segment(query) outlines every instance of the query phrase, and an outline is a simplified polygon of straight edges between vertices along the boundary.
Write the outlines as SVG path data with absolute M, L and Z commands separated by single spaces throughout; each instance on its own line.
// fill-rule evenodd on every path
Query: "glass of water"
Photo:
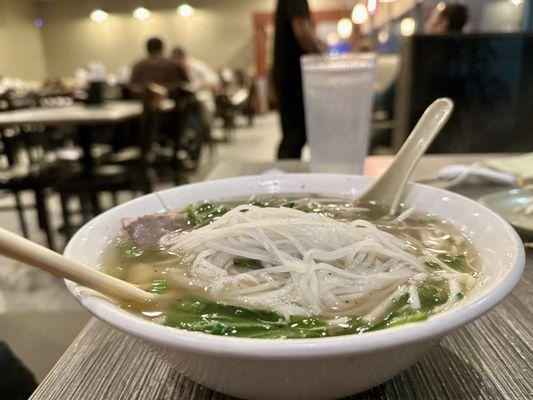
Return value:
M 310 172 L 362 174 L 364 159 L 367 153 L 372 111 L 376 58 L 374 53 L 350 54 L 337 55 L 306 55 L 301 58 L 307 137 L 311 155 Z

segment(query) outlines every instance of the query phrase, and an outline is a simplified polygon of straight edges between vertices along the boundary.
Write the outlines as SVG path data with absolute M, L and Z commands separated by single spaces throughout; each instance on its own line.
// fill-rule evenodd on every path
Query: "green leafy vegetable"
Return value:
M 456 295 L 456 298 L 458 301 L 463 299 L 464 298 L 464 294 L 462 292 L 458 292 Z
M 195 212 L 193 208 L 190 207 L 186 209 L 186 215 L 190 225 L 195 226 L 199 224 L 200 223 Z
M 398 309 L 402 307 L 408 303 L 409 297 L 409 293 L 404 293 L 397 298 L 393 299 L 393 303 L 395 304 L 395 309 Z
M 144 253 L 144 250 L 139 247 L 136 243 L 132 241 L 127 241 L 129 242 L 122 242 L 117 245 L 117 249 L 118 249 L 123 253 L 126 258 L 137 258 L 141 257 Z
M 418 293 L 421 305 L 424 310 L 429 310 L 448 301 L 449 295 L 448 290 L 441 283 L 433 282 L 424 282 L 418 286 Z
M 214 209 L 216 207 L 209 203 L 205 203 L 198 206 L 197 205 L 196 212 L 199 213 L 205 213 L 210 211 Z
M 178 304 L 177 309 L 188 312 L 197 312 L 199 313 L 203 311 L 207 306 L 207 305 L 206 301 L 201 300 L 194 298 L 188 298 L 181 300 Z
M 283 319 L 279 314 L 272 312 L 253 308 L 249 308 L 229 305 L 227 304 L 194 297 L 188 297 L 178 302 L 176 309 L 184 311 L 200 311 L 206 314 L 216 314 L 222 316 L 237 316 L 243 318 L 256 318 L 264 321 L 277 322 Z
M 272 206 L 270 205 L 272 204 L 268 201 L 263 201 L 255 200 L 251 202 L 251 205 L 263 208 Z
M 394 319 L 398 317 L 398 313 L 395 311 L 391 313 L 385 318 L 385 319 L 378 323 L 370 327 L 365 329 L 363 328 L 362 332 L 367 331 L 373 331 L 383 329 L 387 327 L 391 324 Z
M 166 325 L 194 331 L 199 331 L 216 335 L 265 338 L 305 338 L 327 336 L 328 332 L 324 321 L 312 318 L 294 317 L 287 322 L 278 313 L 251 308 L 233 306 L 197 298 L 188 298 L 178 302 L 177 306 L 171 311 L 166 313 Z
M 426 261 L 424 262 L 427 267 L 434 269 L 440 269 L 441 267 L 437 262 L 431 261 Z
M 428 319 L 428 315 L 424 312 L 420 313 L 403 315 L 395 311 L 388 315 L 385 319 L 369 328 L 360 330 L 361 332 L 370 331 L 374 331 L 392 327 L 396 326 L 400 326 L 409 323 L 420 322 Z
M 365 211 L 360 214 L 361 218 L 371 221 L 378 220 L 383 218 L 389 215 L 389 210 L 385 209 L 387 208 L 376 207 L 376 208 L 366 211 Z
M 217 218 L 223 215 L 230 210 L 224 205 L 220 205 L 216 206 L 212 204 L 208 203 L 204 203 L 194 207 L 188 207 L 186 210 L 186 215 L 190 225 L 196 228 L 206 225 L 210 223 Z
M 396 217 L 400 215 L 403 210 L 398 210 L 394 212 L 391 212 L 390 208 L 384 206 L 376 205 L 372 205 L 368 211 L 364 211 L 359 213 L 359 217 L 366 220 L 373 221 L 381 220 L 383 219 L 388 220 Z
M 329 325 L 326 321 L 316 317 L 294 316 L 287 320 L 277 313 L 253 308 L 234 306 L 193 297 L 180 300 L 173 309 L 166 313 L 166 325 L 173 327 L 218 335 L 259 338 L 315 338 L 336 335 L 344 335 L 376 330 L 407 323 L 422 321 L 428 317 L 425 313 L 407 314 L 394 310 L 384 320 L 372 326 L 364 325 L 360 317 L 350 317 L 347 324 L 340 326 Z M 408 294 L 406 293 L 397 298 L 395 305 L 396 310 L 402 307 L 408 302 Z
M 258 335 L 270 337 L 269 332 L 277 330 L 279 326 L 284 326 L 283 319 L 280 315 L 272 312 L 251 308 L 239 307 L 197 298 L 188 298 L 178 302 L 177 306 L 166 314 L 166 325 L 194 331 L 200 331 L 217 335 L 254 337 Z
M 387 327 L 390 327 L 403 325 L 409 323 L 420 322 L 428 319 L 428 317 L 427 313 L 418 313 L 410 315 L 403 317 L 397 318 L 393 320 L 389 323 Z
M 234 258 L 233 260 L 233 264 L 237 266 L 253 270 L 255 270 L 263 268 L 263 267 L 262 263 L 258 260 L 251 259 L 245 258 Z
M 163 294 L 167 289 L 167 280 L 165 279 L 156 279 L 155 281 L 154 279 L 150 292 L 158 294 Z
M 369 327 L 362 326 L 357 330 L 361 333 L 367 331 L 373 331 L 383 329 L 391 326 L 400 325 L 404 323 L 410 322 L 410 320 L 406 320 L 406 321 L 402 323 L 402 320 L 412 316 L 411 314 L 406 314 L 405 311 L 400 312 L 404 306 L 408 304 L 409 298 L 409 293 L 403 293 L 398 297 L 392 300 L 393 305 L 391 310 L 387 316 L 381 321 Z
M 113 267 L 107 271 L 107 274 L 119 279 L 123 277 L 124 275 L 124 268 L 120 266 L 116 266 L 114 267 Z

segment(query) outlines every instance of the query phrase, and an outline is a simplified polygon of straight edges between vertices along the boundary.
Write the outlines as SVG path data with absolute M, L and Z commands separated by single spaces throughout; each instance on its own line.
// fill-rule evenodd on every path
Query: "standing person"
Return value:
M 173 90 L 179 87 L 187 78 L 185 73 L 179 64 L 165 57 L 163 53 L 164 46 L 162 40 L 158 38 L 150 38 L 146 44 L 146 48 L 148 57 L 136 63 L 133 68 L 130 80 L 130 84 L 133 91 L 139 93 L 150 84 L 156 84 L 162 86 L 168 90 Z
M 302 149 L 306 142 L 306 133 L 300 60 L 301 56 L 308 53 L 317 53 L 321 51 L 322 45 L 314 36 L 309 7 L 307 0 L 278 0 L 276 15 L 275 30 L 274 69 L 273 73 L 274 83 L 277 95 L 283 137 L 278 150 L 278 158 L 300 158 Z

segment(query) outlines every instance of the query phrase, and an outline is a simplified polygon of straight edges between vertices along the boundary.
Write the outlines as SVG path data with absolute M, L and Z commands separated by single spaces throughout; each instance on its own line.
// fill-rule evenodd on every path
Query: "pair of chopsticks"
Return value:
M 51 273 L 60 277 L 65 278 L 92 289 L 114 299 L 122 299 L 141 303 L 151 301 L 155 295 L 145 291 L 129 283 L 116 278 L 94 269 L 86 267 L 81 264 L 62 255 L 6 230 L 0 227 L 0 254 L 11 259 L 16 260 Z

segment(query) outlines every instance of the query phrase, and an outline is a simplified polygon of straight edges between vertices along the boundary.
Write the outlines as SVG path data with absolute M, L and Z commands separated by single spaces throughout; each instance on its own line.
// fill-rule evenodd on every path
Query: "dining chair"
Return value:
M 143 112 L 138 121 L 137 128 L 133 133 L 135 137 L 135 146 L 126 148 L 94 165 L 89 171 L 82 171 L 70 179 L 62 182 L 54 187 L 60 196 L 63 221 L 63 230 L 68 239 L 75 230 L 74 216 L 81 213 L 82 223 L 104 211 L 99 196 L 104 193 L 110 193 L 114 205 L 118 204 L 118 193 L 126 191 L 134 194 L 141 193 L 146 194 L 152 192 L 153 180 L 153 173 L 151 166 L 153 159 L 153 144 L 159 122 L 159 112 L 153 92 L 147 91 L 143 98 Z M 79 210 L 73 210 L 71 204 L 73 199 L 77 200 L 79 204 Z
M 208 146 L 212 155 L 214 143 L 211 136 L 211 124 L 203 113 L 202 107 L 193 93 L 182 90 L 177 90 L 170 94 L 175 104 L 174 110 L 161 115 L 161 122 L 157 141 L 158 147 L 155 153 L 155 162 L 154 167 L 158 173 L 159 178 L 165 179 L 170 174 L 177 186 L 187 181 L 187 174 L 197 170 L 204 146 Z
M 13 196 L 21 231 L 26 238 L 30 236 L 26 215 L 26 210 L 33 207 L 37 213 L 38 227 L 45 232 L 48 247 L 52 249 L 56 248 L 50 215 L 47 204 L 48 196 L 52 187 L 76 173 L 79 168 L 76 163 L 64 162 L 57 159 L 52 153 L 42 146 L 41 142 L 35 138 L 40 132 L 15 127 L 1 130 L 0 135 L 2 157 L 5 162 L 1 163 L 0 172 L 0 190 L 9 195 Z M 24 192 L 32 192 L 35 201 L 31 204 L 25 204 L 23 197 Z

